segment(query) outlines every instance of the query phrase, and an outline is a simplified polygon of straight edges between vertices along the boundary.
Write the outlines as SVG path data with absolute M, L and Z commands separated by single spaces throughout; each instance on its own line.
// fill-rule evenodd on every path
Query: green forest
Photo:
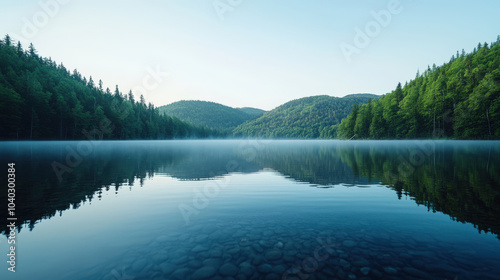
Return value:
M 76 70 L 70 72 L 62 63 L 58 64 L 51 59 L 39 56 L 32 43 L 26 51 L 20 43 L 13 43 L 8 34 L 0 43 L 0 128 L 0 139 L 41 140 L 58 139 L 62 140 L 83 139 L 164 139 L 194 137 L 200 138 L 217 135 L 215 131 L 202 127 L 196 127 L 171 116 L 162 116 L 154 105 L 146 102 L 143 96 L 136 100 L 132 92 L 124 94 L 116 87 L 113 92 L 108 88 L 104 89 L 102 81 L 95 82 L 92 77 L 85 78 Z
M 491 44 L 481 43 L 470 53 L 462 52 L 452 56 L 449 62 L 439 66 L 434 65 L 421 74 L 417 72 L 415 78 L 403 85 L 399 83 L 394 91 L 383 96 L 368 94 L 353 94 L 341 98 L 324 95 L 306 97 L 290 101 L 268 112 L 254 108 L 233 108 L 212 102 L 200 101 L 181 101 L 157 108 L 152 103 L 147 103 L 142 95 L 137 100 L 132 91 L 125 94 L 117 86 L 112 90 L 103 87 L 103 82 L 84 77 L 76 70 L 69 71 L 62 63 L 58 64 L 51 59 L 40 56 L 32 44 L 25 50 L 19 42 L 14 43 L 7 34 L 0 43 L 0 140 L 142 139 L 204 138 L 209 137 L 249 137 L 311 139 L 436 139 L 500 139 L 500 37 Z
M 230 135 L 231 131 L 237 126 L 245 122 L 256 118 L 264 113 L 266 111 L 254 108 L 234 108 L 222 105 L 217 103 L 204 101 L 178 101 L 164 106 L 158 107 L 160 113 L 176 117 L 182 120 L 195 125 L 207 127 L 221 132 L 227 135 Z
M 415 79 L 403 85 L 398 84 L 395 90 L 379 99 L 360 106 L 354 106 L 351 114 L 341 122 L 337 133 L 340 138 L 348 139 L 354 136 L 359 139 L 403 139 L 426 138 L 455 139 L 500 139 L 500 35 L 496 42 L 489 44 L 479 44 L 471 53 L 467 54 L 463 51 L 452 56 L 449 62 L 439 66 L 434 65 L 421 74 L 417 72 Z
M 337 127 L 341 120 L 347 116 L 356 104 L 367 103 L 369 100 L 378 98 L 380 96 L 369 94 L 354 94 L 339 98 L 325 95 L 306 97 L 290 101 L 266 113 L 262 116 L 252 121 L 246 122 L 234 129 L 233 134 L 237 136 L 275 138 L 299 138 L 303 139 L 324 138 L 335 138 Z

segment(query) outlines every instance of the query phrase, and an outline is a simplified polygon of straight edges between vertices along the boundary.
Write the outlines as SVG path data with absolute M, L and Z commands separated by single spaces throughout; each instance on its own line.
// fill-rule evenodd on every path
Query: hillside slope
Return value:
M 290 101 L 266 113 L 257 119 L 244 123 L 233 130 L 234 136 L 266 137 L 281 138 L 335 138 L 335 133 L 336 125 L 351 112 L 352 107 L 356 104 L 366 103 L 371 99 L 377 98 L 380 96 L 368 94 L 363 94 L 359 95 L 351 95 L 341 98 L 333 97 L 324 95 L 318 96 L 307 97 Z
M 158 108 L 160 113 L 176 117 L 182 120 L 198 126 L 202 126 L 228 132 L 237 126 L 249 120 L 256 118 L 261 110 L 253 108 L 243 108 L 239 109 L 212 102 L 202 101 L 179 101 Z
M 244 107 L 240 108 L 236 108 L 236 109 L 241 111 L 247 114 L 256 118 L 261 116 L 266 112 L 265 110 L 249 107 Z
M 339 127 L 339 137 L 349 138 L 356 134 L 356 138 L 372 139 L 437 138 L 482 139 L 500 139 L 500 36 L 490 46 L 486 43 L 478 45 L 471 54 L 467 54 L 463 51 L 453 56 L 449 62 L 438 67 L 434 65 L 430 67 L 422 74 L 417 73 L 416 78 L 403 86 L 399 83 L 394 91 L 369 104 L 353 109 L 352 113 L 345 119 Z

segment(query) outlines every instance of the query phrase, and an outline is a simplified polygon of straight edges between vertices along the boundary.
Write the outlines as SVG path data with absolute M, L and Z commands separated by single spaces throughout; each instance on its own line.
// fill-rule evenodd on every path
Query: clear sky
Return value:
M 208 100 L 235 107 L 255 107 L 269 110 L 290 100 L 313 95 L 342 96 L 353 93 L 384 94 L 394 89 L 398 83 L 414 78 L 418 68 L 422 71 L 434 63 L 438 65 L 448 61 L 457 50 L 469 52 L 480 42 L 493 42 L 500 33 L 500 0 L 479 1 L 383 0 L 379 1 L 287 0 L 160 0 L 138 1 L 116 0 L 36 0 L 14 1 L 0 0 L 0 37 L 9 34 L 26 48 L 32 41 L 40 55 L 62 63 L 69 69 L 76 69 L 86 77 L 92 76 L 96 83 L 100 78 L 106 87 L 113 89 L 117 83 L 124 94 L 133 88 L 137 99 L 142 92 L 147 101 L 159 106 L 180 100 Z

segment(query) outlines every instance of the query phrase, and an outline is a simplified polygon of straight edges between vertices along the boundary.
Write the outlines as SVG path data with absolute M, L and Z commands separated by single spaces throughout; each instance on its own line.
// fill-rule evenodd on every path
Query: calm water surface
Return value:
M 16 240 L 16 273 L 7 271 L 8 235 L 6 210 L 0 213 L 2 237 L 0 243 L 4 263 L 0 279 L 352 279 L 500 279 L 500 142 L 445 141 L 313 141 L 207 140 L 203 141 L 52 142 L 0 142 L 1 163 L 6 177 L 8 162 L 16 162 L 16 215 L 19 225 Z M 7 191 L 2 191 L 0 201 L 7 201 Z

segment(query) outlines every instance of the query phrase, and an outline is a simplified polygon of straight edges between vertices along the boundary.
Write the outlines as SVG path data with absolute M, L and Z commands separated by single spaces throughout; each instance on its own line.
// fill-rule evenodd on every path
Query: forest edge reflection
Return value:
M 278 141 L 247 142 L 226 140 L 206 141 L 105 141 L 94 149 L 77 167 L 60 182 L 50 166 L 55 160 L 63 161 L 66 154 L 64 147 L 78 144 L 74 142 L 0 142 L 1 158 L 17 161 L 17 195 L 23 203 L 18 205 L 19 231 L 23 225 L 32 230 L 36 223 L 69 209 L 77 209 L 84 203 L 100 197 L 103 191 L 114 187 L 116 193 L 123 186 L 142 186 L 145 180 L 156 175 L 165 175 L 180 180 L 214 180 L 233 173 L 255 173 L 265 169 L 271 169 L 292 180 L 323 188 L 342 184 L 356 186 L 385 185 L 395 191 L 398 198 L 409 197 L 418 204 L 426 206 L 429 211 L 445 213 L 458 222 L 471 223 L 481 232 L 492 232 L 499 237 L 500 225 L 496 219 L 500 214 L 500 144 L 493 141 Z M 3 226 L 0 231 L 5 235 L 8 229 Z

